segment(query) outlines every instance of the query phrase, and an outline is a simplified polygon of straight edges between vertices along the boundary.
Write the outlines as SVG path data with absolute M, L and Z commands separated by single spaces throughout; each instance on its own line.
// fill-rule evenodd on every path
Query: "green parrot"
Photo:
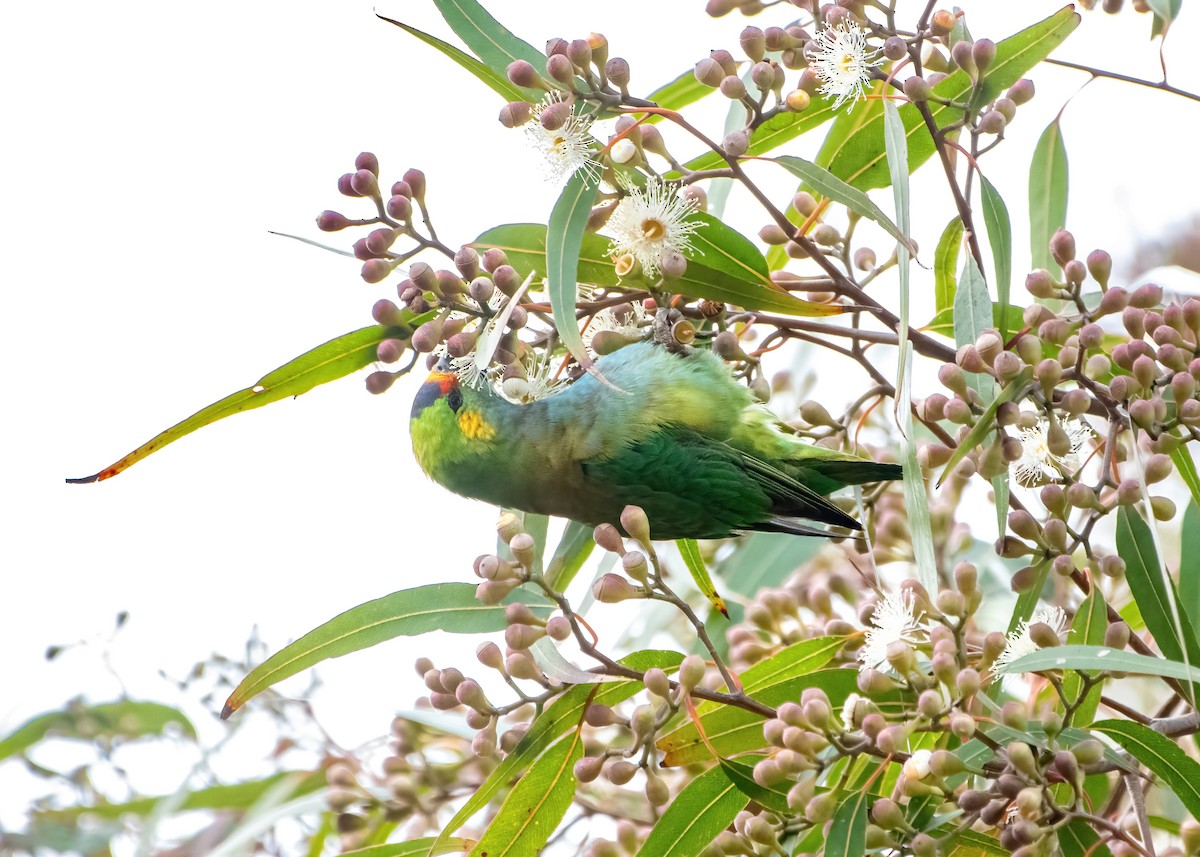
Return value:
M 827 536 L 826 530 L 805 525 L 800 519 L 859 530 L 858 522 L 822 496 L 847 485 L 900 478 L 901 468 L 814 446 L 780 430 L 775 416 L 734 379 L 726 365 L 708 350 L 692 349 L 682 355 L 647 341 L 629 345 L 599 359 L 595 367 L 608 384 L 587 373 L 559 393 L 521 405 L 501 397 L 487 382 L 474 387 L 440 364 L 419 389 L 412 405 L 411 434 L 416 459 L 428 476 L 455 493 L 510 508 L 567 518 L 587 524 L 618 523 L 622 509 L 631 503 L 646 510 L 653 539 L 720 538 L 753 530 Z

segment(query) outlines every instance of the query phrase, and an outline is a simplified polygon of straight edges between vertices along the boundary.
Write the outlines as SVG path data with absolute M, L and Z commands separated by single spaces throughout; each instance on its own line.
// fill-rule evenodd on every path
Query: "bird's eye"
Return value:
M 452 411 L 456 412 L 463 406 L 463 399 L 461 391 L 457 388 L 453 388 L 449 392 L 446 397 L 448 404 Z

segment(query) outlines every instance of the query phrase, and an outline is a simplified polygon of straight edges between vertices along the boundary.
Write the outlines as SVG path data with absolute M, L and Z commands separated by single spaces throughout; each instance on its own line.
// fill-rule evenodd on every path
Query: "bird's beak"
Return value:
M 443 353 L 440 358 L 433 371 L 440 373 L 452 373 L 453 369 L 451 365 L 449 356 L 447 353 Z

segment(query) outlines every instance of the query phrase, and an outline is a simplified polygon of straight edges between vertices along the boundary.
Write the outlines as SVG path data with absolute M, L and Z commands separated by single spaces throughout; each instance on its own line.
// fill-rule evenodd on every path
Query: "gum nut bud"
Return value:
M 463 280 L 471 280 L 480 274 L 480 258 L 478 253 L 473 247 L 463 246 L 454 254 L 453 261 L 455 266 Z
M 1009 811 L 1009 800 L 999 799 L 990 802 L 979 811 L 979 820 L 989 827 L 995 827 L 1001 824 L 1006 817 Z
M 948 400 L 944 409 L 944 415 L 946 419 L 957 424 L 964 425 L 970 424 L 973 420 L 974 416 L 969 404 L 963 399 L 956 396 L 955 398 Z
M 614 603 L 641 596 L 641 591 L 628 582 L 624 577 L 611 573 L 602 576 L 593 586 L 593 597 L 602 603 Z
M 609 151 L 609 156 L 613 163 L 620 164 L 625 164 L 634 160 L 638 155 L 638 149 L 636 144 L 631 140 L 627 138 L 623 138 L 612 145 Z
M 366 169 L 358 169 L 351 177 L 350 184 L 352 189 L 358 194 L 362 196 L 375 197 L 379 196 L 379 189 L 378 180 L 376 174 Z
M 511 297 L 521 285 L 521 277 L 511 265 L 502 265 L 492 272 L 492 277 L 495 287 Z
M 957 806 L 966 813 L 977 813 L 990 803 L 992 799 L 992 794 L 984 791 L 972 789 L 966 789 L 957 796 Z
M 976 729 L 976 722 L 974 717 L 964 712 L 957 711 L 952 713 L 949 719 L 949 725 L 952 733 L 962 741 L 968 741 L 974 736 Z
M 812 724 L 819 729 L 823 729 L 828 726 L 832 718 L 832 712 L 828 701 L 819 699 L 811 699 L 803 704 L 802 708 L 807 719 Z
M 509 317 L 507 327 L 508 330 L 518 330 L 524 327 L 528 322 L 528 311 L 522 306 L 519 305 L 514 307 L 512 312 Z
M 1098 740 L 1090 738 L 1071 744 L 1070 751 L 1080 765 L 1093 765 L 1099 763 L 1104 757 L 1104 745 Z
M 922 417 L 927 420 L 934 421 L 940 421 L 945 418 L 945 408 L 949 401 L 947 397 L 939 393 L 933 393 L 924 399 L 921 404 Z
M 395 303 L 387 299 L 381 299 L 372 306 L 372 316 L 377 323 L 386 326 L 391 326 L 400 324 L 403 320 L 403 313 Z
M 808 725 L 803 713 L 803 709 L 798 703 L 789 701 L 781 704 L 777 709 L 777 717 L 784 723 L 789 726 L 800 727 L 804 727 Z
M 1031 625 L 1029 630 L 1030 638 L 1035 643 L 1041 648 L 1050 648 L 1061 644 L 1061 641 L 1055 631 L 1047 623 L 1039 622 Z
M 531 534 L 524 532 L 520 532 L 513 536 L 509 543 L 509 547 L 517 563 L 527 568 L 532 567 L 536 560 L 535 555 L 535 540 Z
M 943 777 L 953 776 L 962 772 L 965 768 L 961 759 L 952 752 L 945 750 L 935 750 L 932 755 L 929 764 L 931 770 L 936 776 Z
M 880 732 L 888 725 L 883 716 L 877 712 L 872 712 L 861 717 L 861 728 L 864 734 L 873 740 L 877 737 Z
M 1149 430 L 1153 430 L 1155 423 L 1154 405 L 1149 401 L 1144 399 L 1140 399 L 1130 403 L 1128 409 L 1131 420 L 1139 427 Z
M 633 538 L 646 544 L 651 540 L 650 531 L 650 523 L 643 509 L 634 505 L 628 505 L 622 511 L 620 518 L 621 527 Z
M 595 780 L 600 774 L 603 768 L 606 756 L 585 756 L 576 762 L 573 769 L 576 779 L 580 782 L 585 783 L 589 783 Z
M 1073 782 L 1079 773 L 1078 759 L 1068 750 L 1060 750 L 1054 753 L 1054 766 L 1067 782 Z M 1021 800 L 1022 796 L 1027 792 L 1033 792 L 1038 803 L 1028 802 L 1033 805 L 1029 807 L 1030 815 L 1040 809 L 1041 799 L 1040 791 L 1030 788 L 1022 791 L 1018 798 L 1018 809 L 1025 809 Z
M 411 168 L 403 174 L 402 178 L 403 182 L 407 184 L 410 189 L 412 198 L 420 201 L 424 199 L 426 188 L 426 177 L 422 170 Z
M 1004 347 L 1003 341 L 997 333 L 993 331 L 984 331 L 977 339 L 975 343 L 975 347 L 978 354 L 985 364 L 990 366 Z
M 694 69 L 694 75 L 697 81 L 712 88 L 718 88 L 728 75 L 717 61 L 710 57 L 704 57 L 696 63 Z M 736 73 L 732 76 L 736 77 Z
M 612 524 L 600 524 L 593 530 L 593 539 L 597 545 L 607 552 L 619 554 L 625 554 L 625 548 L 623 540 L 620 534 Z
M 1023 78 L 1015 82 L 1008 90 L 1007 95 L 1015 104 L 1019 106 L 1028 102 L 1034 97 L 1035 91 L 1033 80 Z
M 1025 363 L 1032 365 L 1037 363 L 1042 358 L 1043 348 L 1041 341 L 1038 337 L 1027 334 L 1018 338 L 1016 342 L 1016 351 Z
M 870 812 L 870 817 L 877 825 L 885 830 L 903 829 L 907 827 L 907 822 L 903 813 L 896 802 L 889 798 L 879 798 L 873 802 Z
M 509 81 L 518 86 L 532 88 L 546 88 L 544 82 L 532 64 L 524 60 L 516 60 L 508 65 L 506 72 Z
M 1153 386 L 1158 374 L 1158 368 L 1156 361 L 1145 355 L 1139 355 L 1133 362 L 1131 371 L 1139 383 L 1143 388 L 1148 390 Z
M 965 39 L 954 43 L 951 47 L 951 58 L 955 65 L 972 75 L 973 78 L 976 70 L 972 54 L 973 43 Z
M 895 688 L 895 682 L 881 671 L 874 669 L 866 669 L 859 672 L 857 679 L 857 686 L 860 692 L 869 696 L 873 696 L 886 692 Z
M 1147 283 L 1141 286 L 1132 292 L 1129 297 L 1129 302 L 1131 306 L 1144 309 L 1151 309 L 1159 306 L 1163 298 L 1163 289 L 1160 285 Z
M 671 688 L 669 679 L 665 671 L 659 668 L 652 668 L 646 672 L 643 678 L 643 682 L 648 691 L 658 697 L 665 699 L 669 697 Z
M 365 383 L 367 391 L 374 395 L 382 394 L 388 390 L 396 380 L 398 376 L 390 372 L 378 371 L 370 374 L 366 379 Z
M 957 22 L 957 18 L 953 12 L 943 9 L 939 9 L 933 14 L 930 24 L 930 30 L 936 36 L 946 36 L 953 30 Z
M 537 617 L 527 605 L 523 603 L 515 603 L 506 606 L 504 613 L 506 621 L 509 625 L 516 624 L 525 624 L 542 626 L 546 623 Z
M 380 228 L 369 233 L 366 239 L 366 246 L 372 255 L 377 256 L 383 256 L 390 248 L 395 241 L 399 236 L 399 231 L 388 228 Z
M 503 668 L 504 658 L 500 649 L 493 641 L 486 641 L 478 646 L 476 650 L 476 656 L 478 661 L 483 665 L 490 668 L 499 670 Z
M 752 62 L 758 62 L 763 58 L 766 48 L 766 38 L 763 30 L 754 26 L 746 26 L 739 35 L 739 44 L 742 50 Z
M 805 402 L 800 406 L 799 413 L 802 420 L 809 425 L 817 426 L 840 427 L 840 423 L 837 422 L 819 402 L 809 400 Z
M 1178 372 L 1172 378 L 1170 384 L 1174 400 L 1177 405 L 1181 405 L 1186 401 L 1194 397 L 1196 392 L 1196 382 L 1194 378 L 1190 373 L 1184 372 Z
M 569 44 L 566 39 L 559 37 L 553 37 L 547 40 L 544 53 L 548 57 L 556 55 L 565 55 L 568 49 Z
M 937 609 L 942 613 L 954 617 L 959 617 L 965 614 L 966 607 L 965 600 L 961 593 L 948 590 L 939 591 L 936 601 Z
M 721 81 L 719 88 L 722 95 L 732 100 L 739 100 L 746 96 L 747 91 L 744 82 L 737 75 L 725 76 Z
M 548 636 L 557 641 L 561 642 L 567 640 L 572 634 L 572 630 L 570 622 L 566 617 L 560 616 L 555 616 L 546 622 L 546 632 Z
M 362 196 L 362 194 L 356 191 L 352 185 L 352 181 L 354 174 L 348 173 L 339 177 L 337 184 L 338 190 L 342 195 L 353 198 Z
M 839 231 L 831 225 L 822 223 L 813 230 L 812 235 L 813 240 L 824 246 L 832 247 L 840 243 L 842 237 Z
M 515 128 L 526 124 L 532 116 L 532 105 L 525 101 L 515 101 L 505 104 L 501 109 L 498 117 L 501 124 L 507 128 Z
M 1001 380 L 1006 381 L 1011 379 L 1021 372 L 1025 364 L 1016 353 L 1009 351 L 1000 351 L 995 357 L 992 365 L 997 375 Z
M 943 703 L 940 691 L 932 690 L 928 690 L 921 693 L 918 698 L 917 709 L 919 714 L 928 719 L 932 720 L 938 717 L 942 711 Z
M 592 47 L 588 40 L 584 39 L 574 39 L 569 42 L 566 51 L 566 55 L 574 65 L 582 71 L 587 71 L 592 63 L 593 59 L 593 52 Z
M 1003 114 L 997 110 L 990 110 L 983 115 L 980 119 L 977 126 L 980 133 L 991 135 L 996 135 L 1001 133 L 1005 128 L 1007 124 L 1007 120 Z
M 907 748 L 909 737 L 909 730 L 903 726 L 888 726 L 879 732 L 875 739 L 877 747 L 885 753 L 890 754 L 905 752 Z
M 990 67 L 994 60 L 996 55 L 996 45 L 991 39 L 980 39 L 974 43 L 971 50 L 972 54 L 972 59 L 977 68 L 981 71 L 985 70 Z
M 763 729 L 764 739 L 768 745 L 776 747 L 784 747 L 784 733 L 789 727 L 776 717 L 765 722 Z
M 442 342 L 442 323 L 437 319 L 420 325 L 412 336 L 411 341 L 413 348 L 420 353 L 431 353 Z
M 623 785 L 627 783 L 635 776 L 639 769 L 637 765 L 624 760 L 617 760 L 609 765 L 605 771 L 605 775 L 608 780 L 615 785 Z
M 1145 476 L 1147 484 L 1152 484 L 1160 482 L 1170 476 L 1173 471 L 1174 466 L 1172 460 L 1168 455 L 1162 454 L 1153 454 L 1147 460 L 1145 466 Z
M 917 76 L 911 76 L 903 81 L 903 90 L 905 95 L 910 101 L 918 103 L 927 101 L 930 96 L 932 87 L 927 79 Z
M 1081 285 L 1086 276 L 1086 269 L 1084 263 L 1076 259 L 1066 263 L 1063 267 L 1064 278 L 1072 287 L 1077 288 Z
M 752 67 L 750 73 L 751 80 L 753 81 L 760 91 L 766 92 L 774 88 L 775 78 L 775 66 L 769 62 L 756 62 Z
M 1175 517 L 1177 510 L 1176 504 L 1169 498 L 1162 496 L 1155 496 L 1150 499 L 1151 510 L 1156 520 L 1163 521 L 1167 521 L 1171 520 Z
M 477 333 L 473 331 L 459 333 L 449 337 L 446 341 L 446 350 L 448 355 L 454 358 L 461 358 L 471 354 L 474 350 L 477 339 Z
M 605 75 L 611 83 L 622 89 L 627 86 L 630 80 L 630 67 L 627 61 L 620 57 L 615 57 L 610 59 L 605 63 L 604 70 Z
M 703 658 L 694 654 L 686 657 L 679 668 L 678 677 L 679 682 L 685 689 L 689 691 L 699 685 L 706 675 L 707 667 Z
M 541 671 L 533 657 L 525 650 L 514 650 L 505 660 L 505 670 L 512 678 L 537 681 L 542 678 Z
M 585 711 L 585 721 L 590 725 L 594 727 L 602 727 L 621 722 L 621 719 L 611 707 L 598 704 L 590 704 Z
M 1036 269 L 1028 274 L 1025 281 L 1025 287 L 1032 296 L 1043 299 L 1052 297 L 1057 289 L 1057 284 L 1048 272 L 1043 269 Z
M 385 364 L 389 364 L 397 362 L 403 354 L 407 344 L 402 340 L 396 339 L 386 339 L 379 343 L 377 347 L 377 359 Z
M 330 210 L 325 210 L 317 217 L 316 222 L 319 230 L 326 232 L 332 232 L 339 231 L 354 224 L 340 213 Z
M 666 805 L 670 800 L 670 790 L 666 782 L 661 778 L 657 776 L 648 776 L 645 787 L 645 793 L 647 801 L 654 807 L 661 807 Z
M 1007 123 L 1011 123 L 1015 117 L 1017 105 L 1010 99 L 1005 96 L 996 100 L 994 104 L 994 109 L 1001 113 Z
M 1058 361 L 1051 359 L 1047 359 L 1038 363 L 1035 367 L 1035 376 L 1043 386 L 1044 389 L 1050 389 L 1057 385 L 1061 379 L 1063 371 L 1062 365 Z
M 687 266 L 687 258 L 675 250 L 668 250 L 663 253 L 659 263 L 660 271 L 664 277 L 671 279 L 678 279 L 686 274 Z M 673 332 L 677 341 L 683 344 L 688 344 L 694 339 L 695 329 L 688 320 L 682 319 L 673 326 Z M 685 339 L 681 337 L 689 337 Z
M 725 135 L 722 142 L 722 147 L 729 156 L 738 157 L 744 154 L 748 150 L 749 144 L 749 136 L 744 130 L 735 130 Z
M 386 210 L 389 216 L 398 221 L 403 222 L 410 221 L 412 213 L 412 204 L 408 197 L 401 195 L 394 195 L 389 198 L 386 206 Z
M 1025 705 L 1015 701 L 1005 702 L 1002 707 L 1001 712 L 1001 719 L 1003 723 L 1013 729 L 1023 730 L 1027 727 L 1028 717 Z
M 568 57 L 562 54 L 555 54 L 547 58 L 546 71 L 550 78 L 564 84 L 570 85 L 574 81 L 575 72 L 574 65 Z
M 838 804 L 837 794 L 834 790 L 812 797 L 805 806 L 803 814 L 806 819 L 814 825 L 823 824 L 831 818 Z
M 954 364 L 945 363 L 938 368 L 938 377 L 941 384 L 948 389 L 961 396 L 965 396 L 967 388 L 964 374 L 961 368 Z
M 491 706 L 478 682 L 472 679 L 464 679 L 455 690 L 454 695 L 459 703 L 474 709 L 487 712 L 491 710 Z
M 1006 746 L 1006 753 L 1009 764 L 1017 771 L 1031 778 L 1036 778 L 1039 774 L 1036 760 L 1030 746 L 1024 742 L 1014 741 Z
M 1032 589 L 1039 582 L 1039 569 L 1034 566 L 1026 566 L 1014 573 L 1010 580 L 1010 587 L 1014 592 L 1023 593 Z M 1004 550 L 1011 553 L 1002 552 L 998 547 L 997 551 L 998 555 L 1008 558 L 1017 558 L 1032 553 L 1030 549 L 1018 540 L 1007 537 L 1003 541 Z M 1016 544 L 1015 548 L 1012 543 Z

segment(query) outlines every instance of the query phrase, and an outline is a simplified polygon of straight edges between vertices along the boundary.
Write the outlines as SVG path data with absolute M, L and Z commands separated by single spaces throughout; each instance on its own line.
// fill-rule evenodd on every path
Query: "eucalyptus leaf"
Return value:
M 546 250 L 547 291 L 556 328 L 563 344 L 580 365 L 590 369 L 594 361 L 587 353 L 576 319 L 576 304 L 578 292 L 577 275 L 587 223 L 596 193 L 599 178 L 585 169 L 576 171 L 567 182 L 553 208 L 547 228 L 545 244 Z
M 1012 266 L 1012 243 L 1011 224 L 1007 207 L 999 193 L 986 177 L 981 176 L 980 186 L 983 217 L 993 259 L 997 297 L 997 303 L 1001 306 L 999 334 L 1002 340 L 1007 342 L 1009 334 L 1007 310 L 1010 304 L 1010 297 Z
M 1045 130 L 1036 144 L 1030 168 L 1029 181 L 1029 202 L 1031 267 L 1054 272 L 1057 267 L 1049 248 L 1050 239 L 1058 228 L 1065 227 L 1068 198 L 1069 170 L 1066 149 L 1060 124 L 1056 118 Z
M 638 852 L 638 857 L 693 857 L 714 840 L 749 802 L 749 798 L 733 784 L 719 765 L 693 778 L 675 798 L 656 822 Z
M 444 54 L 492 89 L 507 102 L 524 101 L 539 98 L 536 90 L 518 87 L 510 82 L 505 74 L 488 66 L 451 44 L 411 26 L 377 13 L 377 17 L 400 28 Z
M 1112 672 L 1162 677 L 1194 682 L 1200 681 L 1200 669 L 1171 660 L 1100 646 L 1065 645 L 1046 649 L 1041 649 L 1013 660 L 1005 671 L 1009 673 L 1034 672 L 1069 669 L 1080 670 L 1104 670 Z
M 937 312 L 952 311 L 957 287 L 957 261 L 964 231 L 962 220 L 956 216 L 947 224 L 935 249 L 934 266 L 935 288 L 935 305 Z M 952 327 L 952 314 L 950 318 Z
M 1194 818 L 1200 818 L 1200 763 L 1190 757 L 1174 742 L 1152 729 L 1136 722 L 1124 720 L 1106 720 L 1092 724 L 1091 731 L 1108 735 L 1168 785 Z

